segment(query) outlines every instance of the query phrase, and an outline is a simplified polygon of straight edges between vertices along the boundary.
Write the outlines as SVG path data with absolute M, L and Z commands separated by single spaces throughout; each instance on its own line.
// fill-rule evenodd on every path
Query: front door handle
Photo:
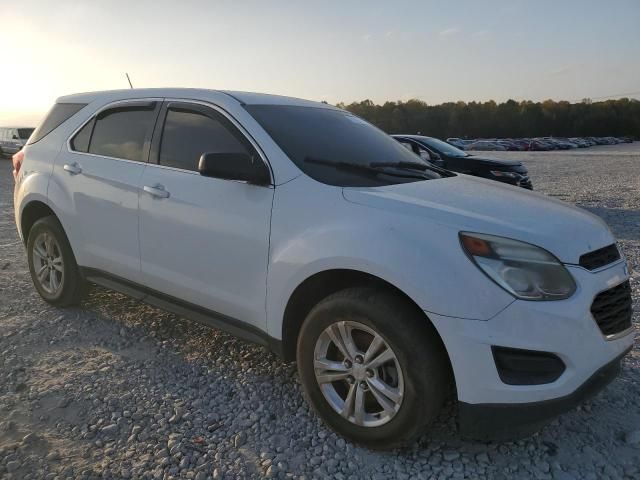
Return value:
M 143 190 L 153 196 L 159 198 L 168 198 L 171 194 L 167 191 L 166 191 L 164 186 L 160 184 L 156 184 L 152 186 L 145 186 L 144 185 Z
M 63 169 L 68 172 L 72 175 L 76 175 L 81 173 L 82 172 L 82 168 L 75 162 L 74 162 L 70 164 L 64 164 Z

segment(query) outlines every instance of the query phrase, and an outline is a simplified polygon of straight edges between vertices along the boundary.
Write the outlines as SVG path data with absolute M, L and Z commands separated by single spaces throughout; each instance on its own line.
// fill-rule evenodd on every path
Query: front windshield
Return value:
M 402 162 L 419 163 L 426 163 L 391 137 L 369 123 L 346 111 L 330 108 L 282 105 L 245 105 L 245 109 L 251 114 L 303 173 L 325 184 L 340 186 L 377 186 L 418 181 L 431 178 L 439 178 L 439 174 L 429 171 L 420 173 L 427 178 L 413 177 L 406 178 L 368 171 L 365 167 L 377 163 L 394 164 Z M 357 168 L 336 168 L 336 163 L 340 167 L 354 166 Z
M 453 146 L 445 142 L 435 138 L 429 137 L 421 137 L 421 141 L 436 150 L 448 156 L 455 157 L 462 157 L 469 156 L 469 154 L 460 149 Z
M 28 139 L 33 132 L 35 130 L 32 128 L 19 128 L 18 130 L 18 134 L 20 139 Z

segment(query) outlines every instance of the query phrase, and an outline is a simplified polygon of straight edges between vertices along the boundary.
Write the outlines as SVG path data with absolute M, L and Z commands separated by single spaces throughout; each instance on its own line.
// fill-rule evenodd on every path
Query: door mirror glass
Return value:
M 261 185 L 270 185 L 270 173 L 267 166 L 261 160 L 246 153 L 205 153 L 201 155 L 198 166 L 198 170 L 201 175 L 211 177 L 230 180 L 244 181 L 252 184 Z

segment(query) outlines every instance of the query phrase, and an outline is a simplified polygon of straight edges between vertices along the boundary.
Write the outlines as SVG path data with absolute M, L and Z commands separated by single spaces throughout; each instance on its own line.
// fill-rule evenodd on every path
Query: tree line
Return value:
M 509 100 L 500 104 L 494 101 L 480 102 L 450 102 L 437 105 L 429 105 L 421 100 L 397 101 L 388 101 L 381 105 L 374 104 L 370 99 L 349 104 L 339 103 L 338 107 L 345 109 L 367 120 L 388 133 L 421 134 L 441 138 L 455 137 L 468 138 L 504 138 L 554 136 L 562 137 L 587 136 L 630 136 L 640 139 L 640 100 L 624 98 L 595 102 L 585 99 L 579 103 L 548 100 L 540 102 Z

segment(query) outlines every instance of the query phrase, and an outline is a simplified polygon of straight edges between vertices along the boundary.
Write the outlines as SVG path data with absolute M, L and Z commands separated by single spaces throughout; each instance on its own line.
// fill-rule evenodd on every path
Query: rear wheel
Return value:
M 27 244 L 28 263 L 34 286 L 44 300 L 56 306 L 67 306 L 79 303 L 84 293 L 85 284 L 80 274 L 75 258 L 63 229 L 58 220 L 51 215 L 40 219 L 34 223 L 29 232 Z
M 354 288 L 339 292 L 320 302 L 309 314 L 300 332 L 297 348 L 298 369 L 305 392 L 312 406 L 331 428 L 349 439 L 372 448 L 391 448 L 405 445 L 414 440 L 437 414 L 447 394 L 450 377 L 447 358 L 437 333 L 422 313 L 398 295 L 387 291 L 369 288 Z

